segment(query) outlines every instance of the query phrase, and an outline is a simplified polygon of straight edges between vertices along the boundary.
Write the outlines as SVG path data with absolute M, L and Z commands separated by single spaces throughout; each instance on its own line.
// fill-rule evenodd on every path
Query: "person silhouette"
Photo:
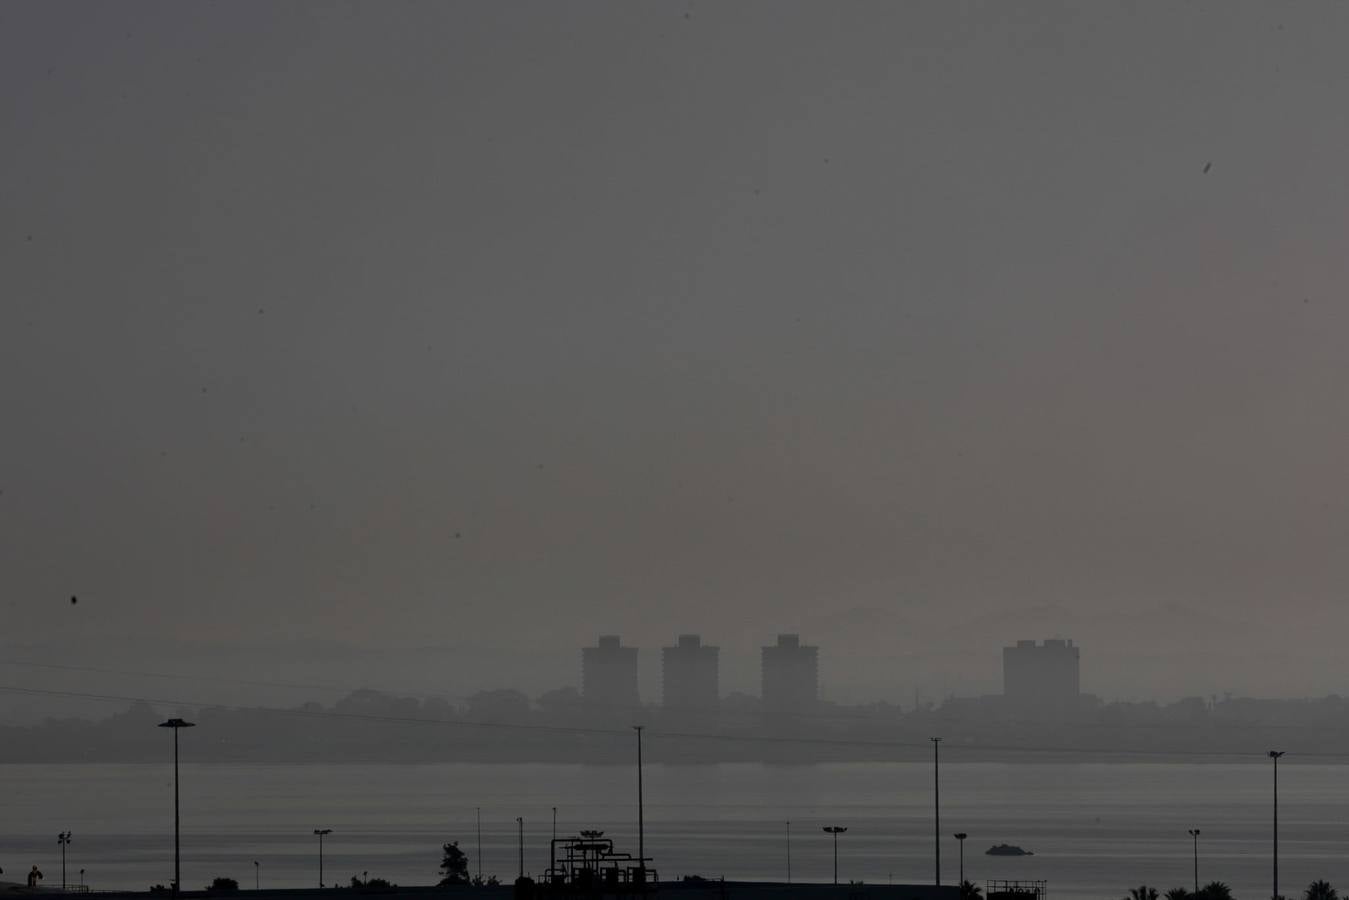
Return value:
M 37 882 L 43 878 L 43 874 L 38 868 L 36 864 L 34 864 L 27 876 L 27 885 L 29 888 L 33 888 L 37 887 Z

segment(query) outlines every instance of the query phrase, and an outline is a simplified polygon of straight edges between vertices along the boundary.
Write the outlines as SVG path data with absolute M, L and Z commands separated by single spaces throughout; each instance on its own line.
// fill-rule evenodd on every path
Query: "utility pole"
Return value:
M 935 872 L 935 886 L 941 888 L 940 821 L 939 796 L 939 744 L 943 738 L 937 737 L 931 738 L 934 752 L 934 826 Z
M 519 870 L 518 879 L 523 881 L 524 875 L 524 850 L 523 827 L 523 817 L 517 817 L 516 820 L 518 824 L 519 834 Z
M 1278 760 L 1287 752 L 1270 750 L 1267 755 L 1273 760 L 1273 787 L 1274 791 L 1273 800 L 1273 887 L 1272 900 L 1279 900 L 1278 880 Z
M 70 844 L 71 835 L 71 831 L 65 831 L 58 834 L 58 842 L 61 848 L 62 864 L 62 890 L 64 893 L 67 889 L 66 862 L 66 847 Z
M 646 859 L 644 847 L 644 807 L 643 784 L 642 743 L 642 734 L 645 727 L 638 725 L 633 727 L 637 735 L 637 759 L 639 830 L 639 864 L 638 871 L 640 880 L 644 885 L 646 878 L 645 865 Z
M 1193 840 L 1193 854 L 1194 876 L 1194 894 L 1197 896 L 1199 892 L 1198 882 L 1197 853 L 1197 841 L 1198 837 L 1201 833 L 1199 829 L 1189 829 L 1188 832 Z
M 332 832 L 331 828 L 314 829 L 313 833 L 319 838 L 319 887 L 324 888 L 324 837 Z

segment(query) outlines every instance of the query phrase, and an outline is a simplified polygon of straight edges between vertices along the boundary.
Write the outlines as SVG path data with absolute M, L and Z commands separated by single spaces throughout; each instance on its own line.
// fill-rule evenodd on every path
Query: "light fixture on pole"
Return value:
M 1278 881 L 1278 761 L 1287 751 L 1281 751 L 1269 750 L 1268 755 L 1273 761 L 1273 887 L 1272 900 L 1279 900 Z
M 968 836 L 967 833 L 960 832 L 953 835 L 958 842 L 959 854 L 959 885 L 963 894 L 963 888 L 965 881 L 963 871 L 963 844 Z
M 477 855 L 477 869 L 478 879 L 481 883 L 483 870 L 482 859 L 482 840 L 481 817 L 481 808 L 477 806 L 476 811 Z
M 172 893 L 175 898 L 179 896 L 181 882 L 180 859 L 180 816 L 179 793 L 179 731 L 184 728 L 195 727 L 195 723 L 188 722 L 181 718 L 175 717 L 160 723 L 158 727 L 173 729 L 174 763 L 174 876 Z
M 1200 829 L 1189 829 L 1188 834 L 1193 838 L 1193 866 L 1194 892 L 1197 897 L 1199 891 L 1198 883 L 1197 852 L 1197 839 L 1201 832 Z
M 65 831 L 58 834 L 58 842 L 61 848 L 62 864 L 62 891 L 67 891 L 66 862 L 66 847 L 70 844 L 71 836 L 71 831 Z
M 785 822 L 786 830 L 786 880 L 787 884 L 791 885 L 791 823 L 789 819 Z
M 838 835 L 847 831 L 847 827 L 835 826 L 825 826 L 821 829 L 826 833 L 830 833 L 833 837 L 833 855 L 834 863 L 833 884 L 838 885 Z
M 332 828 L 325 828 L 323 829 L 314 829 L 313 834 L 319 837 L 319 888 L 325 887 L 324 880 L 324 837 L 332 832 Z
M 255 868 L 255 891 L 260 889 L 260 862 L 254 859 L 253 864 Z

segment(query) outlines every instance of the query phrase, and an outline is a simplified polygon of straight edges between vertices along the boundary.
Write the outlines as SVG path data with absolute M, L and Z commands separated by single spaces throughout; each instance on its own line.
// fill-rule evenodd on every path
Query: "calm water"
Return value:
M 183 765 L 182 782 L 184 885 L 198 888 L 220 874 L 251 888 L 257 859 L 265 886 L 307 886 L 317 883 L 317 826 L 334 829 L 325 842 L 325 878 L 331 883 L 365 871 L 404 885 L 434 881 L 442 841 L 459 840 L 476 871 L 475 806 L 483 809 L 483 865 L 487 872 L 513 878 L 517 864 L 516 815 L 525 816 L 526 870 L 537 873 L 546 863 L 554 802 L 560 834 L 597 826 L 636 852 L 635 771 L 617 766 L 441 764 L 417 766 L 357 765 L 263 766 Z M 968 878 L 1045 878 L 1052 898 L 1119 898 L 1129 886 L 1146 882 L 1162 889 L 1191 883 L 1190 827 L 1201 827 L 1200 880 L 1227 880 L 1240 900 L 1270 896 L 1270 767 L 1266 765 L 1101 765 L 951 764 L 942 766 L 943 875 L 948 882 L 957 877 L 956 831 L 969 832 L 964 870 Z M 830 823 L 849 827 L 839 844 L 841 879 L 923 881 L 932 878 L 931 769 L 920 764 L 851 764 L 804 766 L 736 765 L 647 767 L 647 845 L 663 878 L 695 873 L 732 879 L 784 879 L 786 872 L 786 824 L 790 819 L 792 873 L 795 880 L 829 880 L 832 845 L 819 828 Z M 12 881 L 37 862 L 51 885 L 61 883 L 58 831 L 74 831 L 66 868 L 74 884 L 82 867 L 92 888 L 144 887 L 172 879 L 172 771 L 168 766 L 54 766 L 0 765 L 0 866 Z M 1316 877 L 1349 889 L 1349 807 L 1342 785 L 1349 780 L 1349 767 L 1287 764 L 1280 765 L 1281 891 L 1292 897 Z M 1034 858 L 985 857 L 986 847 L 1005 840 L 1036 851 Z

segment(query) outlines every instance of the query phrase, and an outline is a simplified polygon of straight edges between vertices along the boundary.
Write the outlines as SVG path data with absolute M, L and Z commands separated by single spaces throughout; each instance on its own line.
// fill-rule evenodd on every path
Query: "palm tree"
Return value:
M 1191 900 L 1191 892 L 1182 887 L 1176 887 L 1167 891 L 1163 896 L 1167 900 Z
M 1322 880 L 1316 880 L 1311 883 L 1304 892 L 1304 900 L 1338 900 L 1338 893 L 1329 882 Z
M 960 884 L 960 894 L 961 900 L 981 900 L 981 888 L 967 879 Z
M 1137 888 L 1130 889 L 1128 900 L 1158 900 L 1159 896 L 1158 891 L 1154 888 L 1144 885 L 1142 885 Z
M 1203 886 L 1200 891 L 1198 896 L 1198 900 L 1233 900 L 1231 888 L 1226 883 L 1219 881 L 1213 881 Z

